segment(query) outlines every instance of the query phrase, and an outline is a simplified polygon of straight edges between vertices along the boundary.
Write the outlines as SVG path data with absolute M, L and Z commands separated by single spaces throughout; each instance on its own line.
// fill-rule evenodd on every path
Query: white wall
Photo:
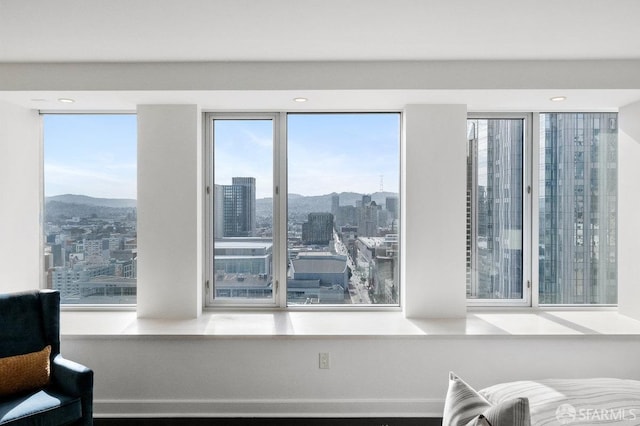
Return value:
M 465 105 L 407 105 L 404 114 L 404 170 L 402 174 L 404 195 L 401 200 L 403 220 L 402 224 L 404 248 L 401 254 L 404 281 L 412 284 L 405 286 L 404 301 L 406 317 L 463 317 L 466 313 L 465 239 L 466 225 L 465 209 L 466 179 L 466 130 L 467 110 Z
M 0 102 L 0 204 L 0 292 L 22 291 L 39 288 L 42 274 L 41 263 L 42 254 L 40 244 L 41 233 L 40 222 L 41 184 L 41 149 L 39 116 L 36 111 L 22 108 Z
M 619 311 L 624 314 L 640 320 L 640 101 L 622 108 L 619 113 L 618 192 L 618 268 L 619 272 L 618 281 Z
M 640 341 L 634 336 L 531 336 L 307 337 L 225 338 L 202 335 L 198 337 L 63 336 L 63 355 L 92 367 L 96 372 L 95 393 L 97 415 L 176 415 L 180 416 L 287 415 L 438 416 L 441 412 L 448 370 L 455 370 L 477 388 L 497 382 L 529 378 L 614 376 L 640 379 Z M 201 229 L 201 170 L 200 115 L 195 105 L 162 106 L 154 105 L 138 107 L 139 135 L 139 316 L 195 318 L 200 311 Z M 407 315 L 421 317 L 437 312 L 447 316 L 459 316 L 464 310 L 464 153 L 465 106 L 410 105 L 405 113 L 405 226 L 413 231 L 406 236 L 405 270 Z M 39 122 L 35 113 L 2 104 L 0 111 L 0 152 L 7 167 L 0 169 L 2 202 L 10 200 L 12 209 L 2 208 L 2 237 L 9 236 L 12 245 L 0 245 L 3 274 L 21 271 L 10 280 L 25 288 L 40 275 L 32 266 L 39 263 L 40 247 L 39 210 Z M 622 111 L 621 174 L 621 228 L 633 223 L 636 205 L 622 195 L 638 193 L 628 178 L 634 175 L 637 135 L 624 121 L 637 115 L 638 105 Z M 630 266 L 637 263 L 636 228 L 626 236 L 621 232 L 621 280 L 635 283 L 638 276 Z M 331 352 L 331 370 L 317 369 L 317 352 Z M 440 222 L 438 228 L 419 227 L 424 215 Z M 427 170 L 444 174 L 433 182 L 423 180 Z M 452 210 L 429 211 L 431 199 Z M 635 290 L 625 283 L 620 292 Z
M 477 388 L 505 381 L 542 378 L 613 377 L 640 379 L 640 341 L 637 337 L 577 336 L 546 337 L 502 336 L 359 337 L 279 338 L 162 338 L 101 337 L 82 339 L 70 337 L 62 340 L 63 355 L 89 365 L 95 370 L 95 412 L 101 416 L 379 416 L 416 416 L 441 417 L 449 370 L 455 371 Z M 330 352 L 331 368 L 327 371 L 318 369 L 318 352 Z
M 200 114 L 197 105 L 140 105 L 137 110 L 138 134 L 138 196 L 137 200 L 138 224 L 138 305 L 137 310 L 139 317 L 178 318 L 195 318 L 200 314 L 202 286 L 201 249 L 201 194 L 202 190 L 201 169 L 201 148 Z
M 455 371 L 478 388 L 503 381 L 553 377 L 622 377 L 640 379 L 640 366 L 637 362 L 640 341 L 634 336 L 516 336 L 322 337 L 226 337 L 202 335 L 198 337 L 133 336 L 67 337 L 63 339 L 63 355 L 91 366 L 96 372 L 95 409 L 98 416 L 441 416 L 449 371 Z M 466 107 L 459 105 L 409 105 L 405 112 L 405 229 L 412 229 L 406 236 L 405 265 L 405 312 L 411 317 L 464 315 L 464 180 Z M 153 176 L 161 172 L 171 158 L 187 158 L 183 152 L 172 153 L 176 142 L 162 135 L 175 119 L 165 114 L 165 107 L 149 107 L 152 121 L 142 120 L 141 131 L 148 134 L 141 150 L 149 155 L 152 140 L 162 154 L 154 154 L 150 160 L 159 162 L 151 169 Z M 163 250 L 157 253 L 157 261 L 187 263 L 191 245 L 184 250 L 173 250 L 170 258 L 166 258 Z M 169 310 L 176 300 L 165 290 L 153 295 L 158 307 Z M 197 209 L 194 204 L 185 204 L 168 212 L 175 217 L 192 217 Z M 178 134 L 188 134 L 189 107 L 178 107 L 184 115 L 177 119 Z M 154 263 L 158 270 L 172 277 L 155 276 L 167 289 L 180 275 Z M 319 352 L 331 353 L 331 370 L 320 370 L 317 366 Z M 153 192 L 161 192 L 167 182 L 147 183 Z M 150 219 L 158 231 L 169 224 L 155 217 Z M 153 289 L 145 277 L 139 278 L 146 292 Z M 142 170 L 150 170 L 141 156 Z M 181 184 L 189 188 L 192 176 Z M 436 222 L 438 226 L 424 226 L 430 221 Z M 191 296 L 184 303 L 193 306 Z M 427 173 L 434 180 L 424 180 Z

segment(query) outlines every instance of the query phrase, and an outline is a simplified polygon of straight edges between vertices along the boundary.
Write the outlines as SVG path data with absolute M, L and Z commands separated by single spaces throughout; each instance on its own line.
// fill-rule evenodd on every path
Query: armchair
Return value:
M 92 425 L 93 381 L 93 371 L 86 367 L 63 358 L 60 354 L 60 293 L 52 289 L 8 294 L 0 294 L 0 425 Z

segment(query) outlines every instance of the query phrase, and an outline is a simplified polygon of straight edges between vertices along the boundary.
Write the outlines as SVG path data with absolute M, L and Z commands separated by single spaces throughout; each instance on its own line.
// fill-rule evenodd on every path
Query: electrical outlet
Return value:
M 329 369 L 330 367 L 330 360 L 329 353 L 319 353 L 319 368 L 322 369 Z

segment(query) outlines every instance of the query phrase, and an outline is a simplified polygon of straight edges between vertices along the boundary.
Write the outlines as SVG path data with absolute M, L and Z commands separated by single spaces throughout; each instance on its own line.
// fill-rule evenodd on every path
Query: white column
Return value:
M 43 275 L 40 214 L 41 210 L 41 174 L 42 166 L 41 159 L 40 118 L 37 111 L 0 102 L 0 158 L 2 162 L 0 169 L 0 237 L 3 241 L 0 245 L 0 293 L 38 289 Z
M 640 320 L 640 166 L 640 102 L 636 102 L 620 109 L 619 116 L 618 167 L 618 294 L 619 312 Z
M 196 318 L 201 312 L 202 283 L 201 214 L 202 171 L 200 114 L 197 105 L 139 105 L 137 110 L 138 119 L 138 316 L 148 318 Z
M 466 133 L 467 105 L 409 105 L 405 107 L 404 124 L 404 175 L 403 179 L 404 195 L 402 200 L 403 222 L 403 238 L 402 267 L 405 289 L 403 303 L 407 317 L 462 317 L 466 315 L 465 250 Z

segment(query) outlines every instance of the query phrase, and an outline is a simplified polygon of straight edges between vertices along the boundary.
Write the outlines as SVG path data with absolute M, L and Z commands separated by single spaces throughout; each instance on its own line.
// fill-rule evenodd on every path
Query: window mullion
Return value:
M 286 113 L 280 113 L 275 116 L 274 127 L 274 231 L 274 276 L 278 283 L 275 304 L 284 309 L 287 305 L 287 264 L 288 260 L 287 251 L 287 145 L 287 130 Z
M 530 121 L 530 147 L 528 152 L 530 169 L 529 178 L 530 176 L 531 193 L 528 198 L 530 202 L 530 218 L 529 222 L 530 242 L 528 246 L 530 249 L 530 254 L 528 257 L 530 264 L 530 269 L 529 273 L 531 285 L 529 292 L 532 307 L 538 307 L 539 302 L 539 220 L 540 170 L 540 113 L 532 113 L 532 117 Z

